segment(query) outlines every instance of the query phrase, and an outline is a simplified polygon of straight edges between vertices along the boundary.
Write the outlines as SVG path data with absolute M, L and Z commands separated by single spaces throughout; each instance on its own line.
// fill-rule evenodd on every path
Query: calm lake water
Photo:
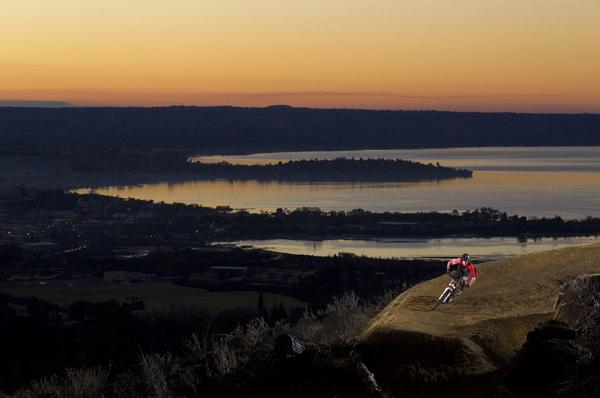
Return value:
M 240 246 L 249 246 L 283 253 L 322 256 L 330 256 L 341 253 L 349 253 L 371 257 L 394 258 L 413 258 L 417 257 L 436 258 L 448 258 L 460 256 L 463 252 L 468 251 L 476 260 L 495 259 L 508 256 L 532 253 L 547 250 L 556 249 L 567 246 L 596 243 L 600 242 L 597 237 L 571 237 L 569 238 L 544 238 L 522 242 L 514 238 L 452 238 L 430 239 L 389 239 L 367 240 L 343 240 L 345 239 L 316 241 L 278 239 L 268 240 L 249 240 L 229 242 Z
M 107 187 L 93 190 L 101 194 L 169 202 L 195 203 L 207 206 L 226 205 L 255 212 L 279 208 L 318 207 L 324 210 L 348 210 L 358 208 L 379 212 L 392 211 L 400 212 L 470 210 L 485 206 L 516 214 L 528 216 L 560 216 L 568 218 L 578 218 L 600 215 L 600 147 L 524 147 L 520 148 L 472 148 L 405 150 L 380 150 L 272 153 L 243 156 L 216 156 L 195 158 L 203 161 L 251 164 L 303 159 L 329 159 L 338 157 L 371 158 L 399 158 L 425 162 L 439 162 L 444 166 L 474 169 L 474 178 L 426 182 L 396 183 L 306 183 L 242 181 L 192 181 L 180 183 L 163 183 L 121 187 Z M 89 193 L 90 189 L 81 189 L 76 192 Z

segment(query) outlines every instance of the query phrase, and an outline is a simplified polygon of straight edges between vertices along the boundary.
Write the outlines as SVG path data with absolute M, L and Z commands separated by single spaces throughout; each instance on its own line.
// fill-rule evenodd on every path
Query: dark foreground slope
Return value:
M 245 153 L 258 151 L 336 149 L 436 147 L 600 145 L 600 115 L 592 115 L 436 112 L 432 111 L 386 111 L 294 108 L 283 106 L 262 108 L 204 107 L 126 108 L 71 108 L 45 109 L 0 107 L 0 151 L 53 152 L 61 153 L 79 150 L 104 151 L 116 148 L 127 150 L 169 149 L 210 153 L 226 152 Z
M 480 265 L 480 280 L 452 304 L 440 306 L 435 312 L 430 309 L 447 282 L 447 277 L 443 276 L 418 285 L 399 296 L 375 318 L 362 336 L 365 361 L 379 382 L 399 396 L 405 393 L 420 391 L 426 396 L 434 396 L 437 392 L 468 381 L 471 390 L 476 397 L 484 393 L 486 379 L 501 365 L 511 359 L 524 343 L 528 332 L 541 322 L 551 319 L 560 284 L 580 274 L 600 272 L 600 244 L 581 247 L 575 247 L 506 259 Z

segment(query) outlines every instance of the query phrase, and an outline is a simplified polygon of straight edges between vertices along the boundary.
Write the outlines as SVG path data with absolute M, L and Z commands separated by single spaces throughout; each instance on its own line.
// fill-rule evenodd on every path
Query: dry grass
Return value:
M 232 333 L 216 336 L 200 338 L 194 333 L 185 343 L 186 347 L 190 350 L 196 362 L 202 364 L 205 370 L 206 376 L 225 375 L 231 373 L 239 367 L 249 362 L 253 355 L 264 347 L 267 331 L 269 328 L 266 322 L 261 318 L 255 318 L 244 326 L 238 326 Z
M 169 392 L 167 384 L 167 375 L 172 365 L 172 360 L 170 354 L 146 354 L 142 353 L 140 357 L 140 363 L 142 367 L 147 386 L 150 394 L 149 397 L 162 398 L 169 398 Z
M 107 386 L 108 371 L 101 368 L 84 368 L 82 369 L 67 369 L 65 377 L 61 379 L 55 376 L 36 381 L 26 388 L 18 391 L 14 396 L 16 398 L 103 398 L 105 390 Z
M 141 352 L 139 360 L 140 367 L 129 373 L 116 376 L 109 387 L 107 381 L 109 372 L 99 368 L 74 370 L 68 369 L 64 377 L 53 376 L 32 383 L 25 389 L 20 390 L 15 396 L 19 398 L 97 398 L 104 397 L 107 390 L 112 393 L 106 396 L 141 396 L 159 398 L 167 398 L 173 396 L 173 392 L 183 385 L 191 391 L 197 391 L 197 387 L 208 378 L 218 377 L 231 374 L 272 350 L 275 337 L 282 333 L 301 334 L 303 338 L 319 344 L 327 344 L 340 341 L 349 341 L 355 338 L 377 311 L 396 295 L 396 292 L 389 292 L 368 303 L 361 300 L 352 292 L 335 299 L 316 315 L 307 312 L 294 329 L 288 324 L 278 323 L 271 328 L 262 318 L 254 318 L 247 325 L 239 326 L 230 333 L 221 335 L 211 335 L 208 331 L 200 337 L 194 333 L 184 344 L 189 350 L 187 357 L 189 361 L 184 368 L 169 354 L 147 353 Z

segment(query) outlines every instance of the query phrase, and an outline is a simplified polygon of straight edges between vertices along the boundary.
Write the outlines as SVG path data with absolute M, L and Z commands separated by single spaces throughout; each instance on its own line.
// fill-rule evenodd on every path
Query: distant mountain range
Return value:
M 278 151 L 448 147 L 508 146 L 600 146 L 600 114 L 542 114 L 442 112 L 434 111 L 391 111 L 294 108 L 285 105 L 263 108 L 206 107 L 114 108 L 88 108 L 62 107 L 53 109 L 25 107 L 0 107 L 0 151 L 66 152 L 129 150 L 172 150 L 195 154 L 221 153 L 226 154 Z

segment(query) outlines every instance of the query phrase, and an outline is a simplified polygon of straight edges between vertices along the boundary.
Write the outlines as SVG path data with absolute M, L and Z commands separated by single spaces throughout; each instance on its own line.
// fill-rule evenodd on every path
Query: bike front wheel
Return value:
M 453 290 L 449 285 L 442 293 L 434 305 L 433 309 L 435 310 L 439 305 L 443 303 L 447 303 L 450 299 L 452 295 L 453 291 Z

